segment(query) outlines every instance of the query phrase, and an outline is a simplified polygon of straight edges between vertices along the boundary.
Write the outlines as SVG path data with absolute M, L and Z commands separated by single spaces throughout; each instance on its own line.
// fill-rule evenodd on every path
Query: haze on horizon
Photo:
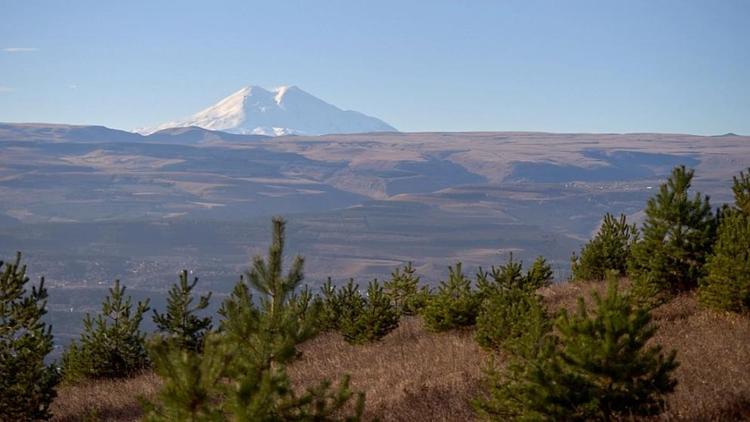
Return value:
M 403 131 L 480 131 L 525 130 L 557 132 L 664 132 L 714 135 L 730 132 L 750 135 L 750 25 L 750 3 L 745 1 L 638 1 L 623 2 L 483 1 L 459 3 L 451 1 L 419 2 L 273 2 L 185 2 L 178 8 L 168 3 L 139 1 L 120 3 L 89 1 L 1 2 L 0 16 L 0 121 L 93 124 L 132 130 L 189 115 L 247 85 L 297 85 L 331 104 L 377 117 Z

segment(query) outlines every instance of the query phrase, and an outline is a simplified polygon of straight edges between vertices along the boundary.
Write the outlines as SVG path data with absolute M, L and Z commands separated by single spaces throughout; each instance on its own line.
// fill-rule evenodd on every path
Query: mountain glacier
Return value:
M 247 86 L 223 99 L 214 105 L 184 119 L 165 123 L 156 127 L 138 130 L 139 133 L 148 134 L 169 128 L 195 126 L 210 130 L 215 130 L 241 134 L 252 134 L 278 136 L 294 134 L 303 135 L 316 135 L 346 133 L 385 132 L 398 130 L 381 120 L 355 111 L 340 109 L 310 94 L 295 86 L 284 86 L 269 90 L 256 86 Z

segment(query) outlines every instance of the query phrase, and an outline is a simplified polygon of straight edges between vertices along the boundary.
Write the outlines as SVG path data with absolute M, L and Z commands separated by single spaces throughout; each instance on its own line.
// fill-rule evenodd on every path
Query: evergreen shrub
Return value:
M 525 337 L 525 347 L 517 347 L 506 369 L 502 370 L 492 366 L 487 370 L 488 394 L 473 403 L 484 418 L 494 420 L 605 421 L 657 415 L 664 409 L 666 395 L 672 392 L 677 384 L 671 374 L 677 366 L 675 351 L 664 355 L 659 345 L 647 345 L 656 332 L 649 312 L 643 308 L 635 307 L 630 297 L 619 292 L 616 282 L 611 282 L 606 297 L 594 296 L 595 311 L 589 311 L 583 299 L 579 299 L 578 312 L 571 315 L 563 311 L 555 322 L 555 330 L 544 335 L 544 330 L 534 330 L 538 335 Z
M 691 290 L 698 286 L 698 281 L 704 274 L 704 265 L 707 257 L 711 252 L 716 232 L 716 220 L 711 208 L 708 197 L 697 193 L 690 199 L 689 192 L 694 172 L 680 165 L 674 169 L 667 182 L 661 186 L 656 196 L 649 199 L 645 212 L 646 217 L 641 231 L 643 239 L 634 244 L 628 267 L 628 273 L 633 279 L 635 293 L 642 302 L 652 304 L 662 301 L 677 293 Z
M 53 349 L 53 337 L 51 333 L 51 326 L 42 320 L 46 312 L 47 291 L 42 278 L 37 286 L 31 286 L 31 291 L 26 290 L 29 279 L 26 275 L 26 266 L 21 264 L 21 255 L 19 251 L 14 262 L 0 262 L 0 420 L 15 421 L 50 419 L 50 405 L 56 394 L 55 388 L 59 380 L 59 373 L 55 367 L 45 363 L 45 359 Z
M 63 355 L 62 366 L 64 380 L 70 382 L 88 378 L 118 378 L 131 376 L 149 367 L 149 361 L 146 349 L 145 334 L 139 329 L 144 315 L 148 310 L 148 301 L 138 302 L 134 310 L 131 296 L 125 296 L 125 288 L 117 279 L 103 302 L 100 313 L 93 319 L 89 313 L 84 319 L 84 328 L 78 341 L 71 344 Z
M 581 249 L 580 256 L 574 254 L 572 258 L 571 279 L 575 281 L 585 281 L 604 280 L 608 271 L 616 271 L 619 276 L 627 276 L 627 264 L 631 254 L 631 249 L 638 239 L 638 231 L 635 225 L 628 225 L 625 214 L 616 219 L 612 214 L 606 213 L 596 235 Z
M 735 194 L 735 202 L 734 207 L 724 211 L 718 228 L 717 239 L 712 255 L 708 257 L 706 265 L 706 276 L 700 281 L 699 296 L 700 302 L 709 307 L 720 310 L 750 313 L 750 168 L 747 173 L 741 172 L 739 176 L 734 178 L 733 190 Z
M 293 387 L 284 368 L 299 355 L 297 346 L 318 332 L 320 306 L 307 289 L 295 294 L 303 278 L 303 259 L 299 256 L 294 259 L 288 273 L 283 273 L 283 260 L 285 221 L 277 217 L 273 221 L 273 239 L 266 259 L 255 257 L 251 269 L 235 286 L 232 293 L 223 303 L 220 310 L 221 320 L 218 332 L 209 333 L 205 339 L 203 354 L 179 348 L 170 342 L 157 340 L 151 347 L 156 372 L 165 381 L 156 401 L 147 404 L 146 421 L 198 420 L 279 421 L 287 420 L 308 421 L 356 421 L 361 419 L 365 396 L 351 392 L 347 376 L 334 388 L 328 380 L 302 391 Z M 257 293 L 259 299 L 254 299 L 253 292 Z
M 174 284 L 168 292 L 166 313 L 160 313 L 155 310 L 153 312 L 153 320 L 159 332 L 163 333 L 169 341 L 175 342 L 179 348 L 191 350 L 198 352 L 202 350 L 203 342 L 205 336 L 212 326 L 212 320 L 210 316 L 199 317 L 197 313 L 204 310 L 208 307 L 211 294 L 199 297 L 197 305 L 191 306 L 194 300 L 193 291 L 198 281 L 196 277 L 191 284 L 188 280 L 188 273 L 184 269 L 179 276 L 179 284 Z
M 427 328 L 433 331 L 444 331 L 456 328 L 471 326 L 475 324 L 481 301 L 480 295 L 472 289 L 471 282 L 462 271 L 462 264 L 458 263 L 453 267 L 449 267 L 449 277 L 447 281 L 442 281 L 435 293 L 430 296 L 421 314 Z

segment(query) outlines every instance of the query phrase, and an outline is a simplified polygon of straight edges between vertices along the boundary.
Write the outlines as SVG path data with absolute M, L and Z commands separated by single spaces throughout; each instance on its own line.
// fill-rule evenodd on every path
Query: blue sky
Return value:
M 104 125 L 128 130 L 189 115 L 248 84 L 272 86 L 293 84 L 337 106 L 378 116 L 403 131 L 537 130 L 563 132 L 675 132 L 705 134 L 750 133 L 750 1 L 633 1 L 384 1 L 210 1 L 66 1 L 0 0 L 0 121 L 33 121 Z

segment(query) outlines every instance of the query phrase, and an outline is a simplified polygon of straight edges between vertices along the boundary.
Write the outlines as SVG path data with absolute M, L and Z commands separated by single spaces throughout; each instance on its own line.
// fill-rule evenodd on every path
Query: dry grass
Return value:
M 660 329 L 653 340 L 668 350 L 675 349 L 680 366 L 676 371 L 675 375 L 679 382 L 676 390 L 669 398 L 669 410 L 665 418 L 672 420 L 724 420 L 729 421 L 750 420 L 750 318 L 700 309 L 693 295 L 684 295 L 655 310 L 653 316 Z
M 607 284 L 603 282 L 576 282 L 574 283 L 561 283 L 555 284 L 549 287 L 542 288 L 539 292 L 544 299 L 545 303 L 552 313 L 562 309 L 565 309 L 571 312 L 576 311 L 579 297 L 584 297 L 588 302 L 594 292 L 596 292 L 602 296 L 606 295 Z M 626 279 L 622 279 L 619 284 L 620 289 L 624 289 L 629 288 L 630 282 Z
M 668 410 L 659 418 L 666 420 L 684 420 L 729 421 L 750 420 L 750 317 L 702 309 L 698 304 L 694 294 L 684 294 L 657 308 L 652 313 L 653 319 L 659 328 L 652 342 L 662 346 L 665 351 L 677 350 L 677 358 L 680 364 L 675 373 L 678 383 L 676 390 L 668 399 Z M 555 310 L 564 308 L 571 311 L 576 308 L 579 296 L 590 298 L 592 292 L 596 291 L 603 295 L 607 289 L 605 283 L 567 283 L 550 287 L 541 292 L 551 309 Z M 626 288 L 630 285 L 625 279 L 619 286 Z
M 152 398 L 158 390 L 160 383 L 159 377 L 152 373 L 146 373 L 133 378 L 120 380 L 104 380 L 92 381 L 78 385 L 66 385 L 59 388 L 57 398 L 52 405 L 53 420 L 61 422 L 78 421 L 92 417 L 97 420 L 108 421 L 137 421 L 142 414 L 139 397 Z
M 400 327 L 379 343 L 361 346 L 349 346 L 337 334 L 323 334 L 302 346 L 302 358 L 289 368 L 289 374 L 298 387 L 313 385 L 326 378 L 336 381 L 344 374 L 350 374 L 353 388 L 366 393 L 366 417 L 388 421 L 425 421 L 470 420 L 475 418 L 468 401 L 480 392 L 481 367 L 488 356 L 474 343 L 471 330 L 437 334 L 425 331 L 419 318 L 402 319 Z M 683 295 L 653 311 L 654 321 L 660 328 L 654 340 L 667 350 L 676 349 L 681 364 L 675 375 L 679 382 L 676 392 L 669 397 L 668 411 L 658 419 L 687 421 L 702 420 L 750 420 L 750 318 L 704 310 L 698 306 L 693 295 Z M 100 382 L 61 389 L 53 408 L 58 421 L 78 420 L 93 408 L 103 420 L 135 421 L 140 414 L 137 396 L 152 396 L 160 384 L 154 375 L 146 374 L 131 380 Z M 588 297 L 593 290 L 604 291 L 604 284 L 563 284 L 544 289 L 542 293 L 551 309 L 573 309 L 579 295 Z
M 361 346 L 347 345 L 339 335 L 331 333 L 318 337 L 303 346 L 303 358 L 290 367 L 289 373 L 297 385 L 311 385 L 327 378 L 336 380 L 345 374 L 350 374 L 353 389 L 366 393 L 366 416 L 389 421 L 412 421 L 419 420 L 440 421 L 472 419 L 473 414 L 468 401 L 478 393 L 481 367 L 486 355 L 473 340 L 471 331 L 457 331 L 441 334 L 426 332 L 419 318 L 410 318 L 401 321 L 399 328 L 378 343 Z

